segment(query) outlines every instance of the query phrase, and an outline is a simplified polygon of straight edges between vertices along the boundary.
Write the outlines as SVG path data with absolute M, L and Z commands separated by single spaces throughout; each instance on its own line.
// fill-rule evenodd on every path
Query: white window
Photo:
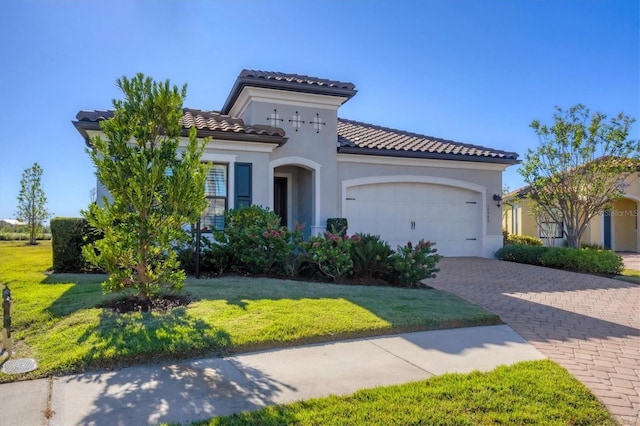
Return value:
M 563 238 L 563 224 L 560 222 L 546 221 L 542 221 L 544 222 L 540 222 L 540 239 L 559 238 Z
M 205 195 L 208 201 L 208 205 L 201 218 L 201 230 L 204 232 L 211 232 L 214 230 L 220 230 L 224 229 L 224 213 L 227 209 L 228 203 L 228 164 L 214 164 L 209 171 L 205 184 Z

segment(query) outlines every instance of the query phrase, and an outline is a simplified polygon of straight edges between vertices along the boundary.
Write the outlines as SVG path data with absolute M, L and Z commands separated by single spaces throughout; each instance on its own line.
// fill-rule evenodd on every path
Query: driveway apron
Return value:
M 435 279 L 427 280 L 430 286 L 451 292 L 498 314 L 504 322 L 545 355 L 565 368 L 589 388 L 622 424 L 635 425 L 640 423 L 640 285 L 601 277 L 497 260 L 476 258 L 443 258 L 439 265 L 441 270 Z

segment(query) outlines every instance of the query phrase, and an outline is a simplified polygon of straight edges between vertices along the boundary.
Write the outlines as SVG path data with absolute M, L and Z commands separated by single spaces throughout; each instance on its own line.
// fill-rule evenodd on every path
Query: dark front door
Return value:
M 608 210 L 604 212 L 604 224 L 603 222 L 604 230 L 604 239 L 603 243 L 605 249 L 611 249 L 611 233 L 612 229 L 611 218 L 611 212 L 612 211 Z
M 288 182 L 286 177 L 274 177 L 274 211 L 281 219 L 281 226 L 288 226 L 288 219 L 287 210 L 288 205 L 287 194 L 287 187 Z

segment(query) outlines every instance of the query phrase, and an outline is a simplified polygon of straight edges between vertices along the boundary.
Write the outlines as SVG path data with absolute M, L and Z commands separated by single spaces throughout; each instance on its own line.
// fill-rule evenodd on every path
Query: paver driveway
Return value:
M 443 258 L 439 265 L 441 271 L 436 278 L 427 282 L 433 287 L 452 292 L 500 315 L 501 319 L 546 356 L 564 367 L 591 390 L 623 424 L 640 425 L 640 286 L 625 282 L 606 278 L 496 260 L 476 258 Z

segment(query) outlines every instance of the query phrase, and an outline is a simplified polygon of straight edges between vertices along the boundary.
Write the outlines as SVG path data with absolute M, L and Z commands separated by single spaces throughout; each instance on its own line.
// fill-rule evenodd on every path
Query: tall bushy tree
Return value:
M 167 81 L 159 83 L 140 73 L 130 79 L 123 77 L 116 82 L 124 95 L 124 100 L 113 100 L 115 112 L 113 117 L 100 123 L 104 136 L 92 137 L 92 148 L 87 151 L 96 168 L 98 178 L 111 194 L 112 200 L 102 197 L 103 208 L 93 202 L 83 214 L 92 226 L 104 232 L 104 238 L 85 248 L 83 253 L 90 262 L 106 270 L 110 276 L 103 286 L 108 291 L 120 291 L 131 288 L 135 290 L 138 298 L 147 299 L 162 286 L 176 290 L 183 286 L 186 274 L 180 268 L 173 245 L 187 237 L 182 227 L 186 223 L 194 223 L 206 207 L 205 180 L 209 166 L 200 162 L 206 141 L 198 142 L 195 128 L 191 128 L 187 140 L 180 139 L 182 128 L 183 102 L 186 95 L 186 84 L 181 89 Z
M 29 230 L 29 244 L 34 245 L 37 243 L 36 238 L 38 232 L 42 226 L 42 222 L 51 216 L 46 207 L 47 199 L 41 185 L 43 170 L 38 163 L 34 163 L 32 167 L 24 170 L 21 181 L 21 188 L 17 198 L 18 202 L 16 217 L 19 221 L 26 222 Z
M 565 111 L 557 106 L 550 126 L 535 120 L 530 125 L 541 141 L 537 148 L 528 150 L 519 172 L 529 186 L 527 196 L 537 204 L 537 214 L 546 216 L 547 220 L 563 224 L 569 247 L 578 247 L 590 220 L 611 206 L 611 202 L 624 194 L 624 181 L 629 175 L 638 172 L 640 153 L 640 141 L 628 139 L 629 131 L 635 119 L 621 113 L 608 120 L 603 113 L 591 113 L 584 105 L 578 104 Z

